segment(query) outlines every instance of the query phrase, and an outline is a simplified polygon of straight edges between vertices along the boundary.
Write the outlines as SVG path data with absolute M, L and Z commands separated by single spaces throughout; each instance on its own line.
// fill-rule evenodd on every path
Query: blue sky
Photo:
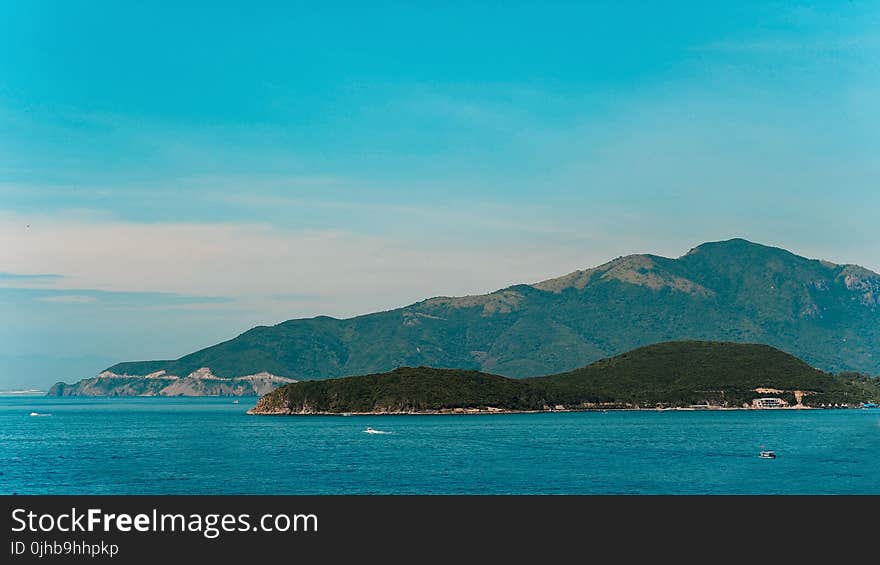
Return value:
M 233 3 L 33 2 L 0 5 L 0 388 L 86 376 L 117 360 L 176 357 L 256 326 L 314 314 L 347 316 L 401 305 L 433 295 L 474 293 L 541 279 L 638 251 L 677 256 L 703 241 L 739 236 L 813 256 L 880 269 L 876 221 L 880 202 L 880 6 L 872 2 L 654 2 Z

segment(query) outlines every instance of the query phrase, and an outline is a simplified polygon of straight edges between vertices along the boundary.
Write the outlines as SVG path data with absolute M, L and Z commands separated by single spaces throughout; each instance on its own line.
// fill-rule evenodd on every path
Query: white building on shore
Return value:
M 753 400 L 752 403 L 753 408 L 762 409 L 781 408 L 787 406 L 788 404 L 784 399 L 775 397 L 765 397 L 763 398 L 758 398 Z

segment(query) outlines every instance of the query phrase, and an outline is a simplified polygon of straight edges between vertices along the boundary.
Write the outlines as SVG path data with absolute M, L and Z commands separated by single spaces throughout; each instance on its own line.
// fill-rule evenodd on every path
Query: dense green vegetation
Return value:
M 880 397 L 877 379 L 848 376 L 837 376 L 814 369 L 799 359 L 771 347 L 762 345 L 688 341 L 663 343 L 645 347 L 566 373 L 518 380 L 472 371 L 426 368 L 400 368 L 388 373 L 291 384 L 278 389 L 262 398 L 257 408 L 258 412 L 314 413 L 431 411 L 491 407 L 509 410 L 540 410 L 558 405 L 568 408 L 601 407 L 681 407 L 697 404 L 736 407 L 762 396 L 782 397 L 794 405 L 794 390 L 808 392 L 802 402 L 810 407 L 831 403 L 855 404 Z M 774 388 L 785 392 L 769 394 L 756 392 L 756 388 Z
M 256 327 L 231 340 L 174 360 L 122 363 L 109 369 L 118 374 L 143 375 L 160 369 L 183 376 L 201 367 L 210 367 L 216 375 L 231 377 L 264 371 L 300 380 L 321 379 L 388 371 L 400 366 L 426 366 L 476 370 L 513 377 L 527 377 L 571 370 L 640 346 L 671 340 L 691 339 L 767 344 L 795 354 L 813 366 L 833 372 L 851 370 L 880 375 L 880 276 L 858 267 L 825 263 L 738 239 L 702 245 L 679 259 L 642 255 L 619 258 L 603 266 L 536 285 L 518 285 L 484 296 L 430 299 L 403 308 L 342 320 L 325 317 L 287 321 L 272 327 Z
M 876 396 L 878 392 L 876 378 L 861 383 L 815 369 L 796 357 L 765 345 L 689 341 L 657 344 L 597 362 L 575 371 L 529 380 L 544 390 L 559 404 L 574 404 L 585 401 L 598 402 L 623 402 L 647 406 L 659 403 L 675 406 L 707 403 L 712 405 L 737 407 L 761 396 L 782 397 L 791 404 L 795 403 L 793 390 L 810 391 L 803 401 L 805 405 L 817 406 L 824 403 L 857 403 Z M 757 393 L 758 388 L 779 389 L 786 393 Z
M 267 404 L 280 401 L 298 411 L 330 412 L 415 411 L 441 410 L 446 408 L 492 406 L 520 410 L 539 409 L 542 401 L 537 390 L 533 390 L 525 381 L 477 372 L 423 367 L 412 368 L 406 367 L 386 373 L 317 381 L 306 381 L 279 389 L 268 395 Z

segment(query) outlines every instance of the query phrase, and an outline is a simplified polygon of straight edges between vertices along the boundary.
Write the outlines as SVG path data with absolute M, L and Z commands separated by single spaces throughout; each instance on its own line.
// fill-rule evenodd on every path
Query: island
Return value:
M 383 373 L 316 381 L 306 381 L 285 385 L 263 396 L 249 413 L 260 415 L 353 414 L 452 414 L 627 409 L 713 409 L 818 408 L 854 406 L 880 398 L 878 379 L 856 374 L 833 374 L 822 371 L 787 353 L 766 345 L 700 341 L 673 341 L 642 347 L 614 357 L 603 359 L 576 370 L 547 376 L 517 379 L 477 371 L 426 367 L 403 367 Z

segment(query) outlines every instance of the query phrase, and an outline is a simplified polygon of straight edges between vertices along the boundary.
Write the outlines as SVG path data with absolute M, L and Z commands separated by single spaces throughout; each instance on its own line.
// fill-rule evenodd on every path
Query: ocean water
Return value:
M 594 493 L 659 494 L 880 494 L 880 410 L 564 413 L 460 416 L 363 416 L 257 417 L 244 414 L 257 399 L 201 398 L 57 398 L 0 396 L 0 494 L 12 494 L 590 494 Z M 766 460 L 757 457 L 761 449 L 775 449 L 778 459 Z M 362 431 L 368 426 L 391 433 L 370 435 Z M 29 416 L 32 411 L 51 415 Z

